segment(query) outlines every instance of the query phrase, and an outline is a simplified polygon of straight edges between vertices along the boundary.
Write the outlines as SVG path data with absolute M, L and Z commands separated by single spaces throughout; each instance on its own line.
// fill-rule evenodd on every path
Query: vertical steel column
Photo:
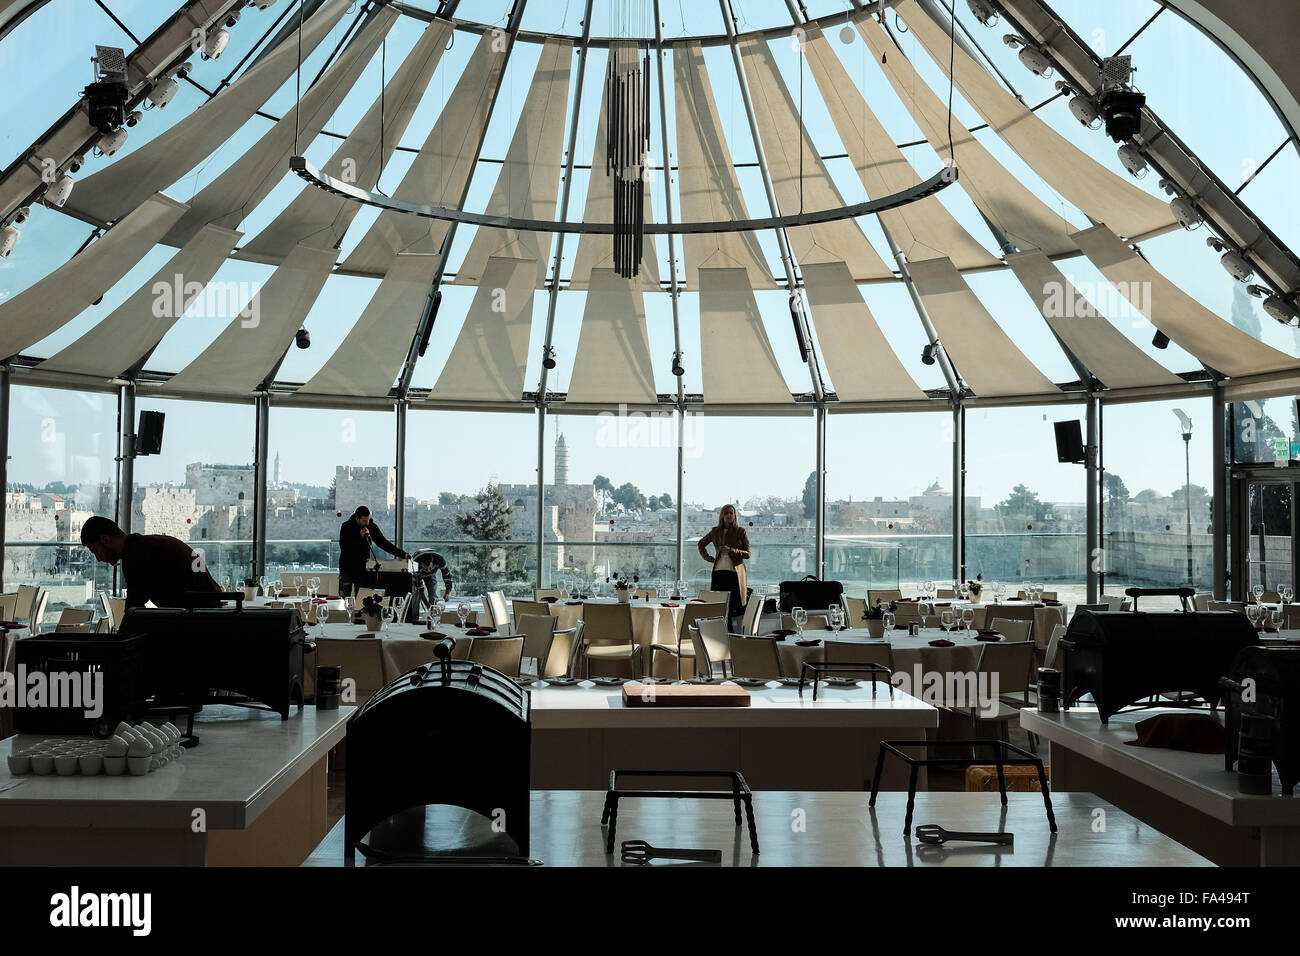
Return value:
M 1097 604 L 1099 592 L 1099 573 L 1105 559 L 1105 553 L 1100 544 L 1099 535 L 1099 486 L 1101 474 L 1099 464 L 1099 400 L 1095 393 L 1089 392 L 1086 405 L 1086 422 L 1087 436 L 1085 453 L 1086 475 L 1086 506 L 1085 511 L 1086 533 L 1086 603 Z
M 269 409 L 269 395 L 264 392 L 257 397 L 255 407 L 255 450 L 254 473 L 255 482 L 254 495 L 252 576 L 258 577 L 266 575 L 267 504 L 268 489 Z
M 575 161 L 576 139 L 581 111 L 583 90 L 591 30 L 593 0 L 587 0 L 579 51 L 579 61 L 573 107 L 568 136 L 566 165 L 558 216 L 561 221 L 567 219 Z M 546 415 L 548 369 L 542 364 L 537 401 L 538 412 L 537 515 L 537 568 L 536 587 L 544 587 L 544 477 L 545 473 L 544 452 L 544 434 Z M 543 345 L 545 356 L 552 345 L 555 315 L 557 309 L 561 270 L 566 233 L 557 234 Z
M 399 549 L 405 549 L 405 527 L 404 504 L 406 484 L 405 478 L 406 470 L 407 404 L 406 400 L 400 400 L 395 404 L 396 446 L 395 450 L 396 462 L 396 511 L 394 521 L 394 542 Z
M 0 502 L 0 594 L 4 591 L 5 545 L 6 533 L 7 487 L 7 464 L 9 457 L 9 433 L 11 409 L 11 371 L 8 365 L 0 366 L 0 488 L 5 494 L 4 500 Z
M 128 382 L 119 389 L 118 442 L 118 459 L 117 524 L 127 534 L 132 533 L 133 502 L 134 498 L 134 477 L 135 435 L 134 430 L 136 393 L 134 382 Z
M 965 518 L 965 449 L 964 445 L 965 431 L 965 410 L 961 397 L 956 397 L 953 402 L 953 490 L 953 528 L 952 532 L 953 554 L 953 574 L 956 581 L 966 581 L 965 568 L 964 532 Z
M 824 538 L 826 518 L 825 511 L 826 500 L 825 489 L 826 467 L 826 429 L 827 413 L 824 403 L 818 403 L 815 414 L 816 432 L 816 481 L 818 492 L 816 507 L 816 530 L 815 561 L 816 573 L 819 578 L 826 579 L 825 556 L 825 542 Z
M 1212 443 L 1213 465 L 1212 489 L 1213 575 L 1213 591 L 1215 600 L 1227 601 L 1228 562 L 1229 492 L 1228 478 L 1232 460 L 1226 418 L 1227 409 L 1222 385 L 1215 384 L 1212 394 Z M 1237 545 L 1243 548 L 1249 541 L 1245 539 Z

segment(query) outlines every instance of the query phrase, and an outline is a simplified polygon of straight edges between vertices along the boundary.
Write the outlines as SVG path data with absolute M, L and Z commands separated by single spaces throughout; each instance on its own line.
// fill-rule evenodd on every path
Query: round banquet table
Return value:
M 840 631 L 806 629 L 803 633 L 808 640 L 819 640 L 816 646 L 800 646 L 793 635 L 776 644 L 783 675 L 798 678 L 804 660 L 825 660 L 824 640 L 831 640 L 849 643 L 880 644 L 889 643 L 892 648 L 894 672 L 905 671 L 911 676 L 917 665 L 924 672 L 975 671 L 984 642 L 967 636 L 964 630 L 945 632 L 939 628 L 922 628 L 917 635 L 910 635 L 906 628 L 897 628 L 881 639 L 873 639 L 865 628 L 851 628 Z M 940 639 L 953 641 L 953 647 L 932 647 L 929 642 Z
M 654 598 L 649 600 L 634 600 L 630 602 L 633 638 L 640 645 L 642 657 L 641 671 L 651 666 L 651 646 L 656 643 L 675 646 L 685 608 L 689 601 L 671 601 Z M 585 601 L 560 600 L 549 603 L 549 612 L 557 619 L 556 630 L 572 628 L 583 617 L 583 604 L 618 605 L 616 598 L 598 598 Z M 630 666 L 616 661 L 592 662 L 592 673 L 596 676 L 643 676 L 630 673 Z M 655 677 L 676 677 L 676 664 L 670 655 L 659 655 Z M 693 673 L 688 663 L 683 661 L 683 674 Z

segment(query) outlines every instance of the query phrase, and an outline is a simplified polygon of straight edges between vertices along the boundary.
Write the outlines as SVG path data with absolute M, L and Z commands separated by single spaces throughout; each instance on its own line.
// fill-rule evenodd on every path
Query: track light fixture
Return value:
M 117 152 L 125 142 L 127 138 L 127 133 L 125 129 L 119 128 L 101 137 L 97 142 L 95 148 L 98 155 L 105 156 L 111 156 Z
M 984 26 L 991 27 L 996 24 L 998 17 L 997 11 L 988 0 L 966 0 L 972 15 Z
M 1129 174 L 1138 179 L 1144 178 L 1149 164 L 1138 148 L 1130 144 L 1126 143 L 1118 148 L 1117 154 L 1121 163 Z
M 676 377 L 680 377 L 684 375 L 684 367 L 682 363 L 682 359 L 683 353 L 679 351 L 673 354 L 671 372 Z
M 1069 107 L 1072 113 L 1081 124 L 1091 129 L 1100 128 L 1100 115 L 1097 107 L 1089 97 L 1075 90 L 1070 84 L 1063 80 L 1059 80 L 1054 84 L 1058 92 L 1066 96 L 1070 96 Z
M 48 186 L 44 194 L 44 200 L 47 205 L 55 207 L 62 207 L 70 196 L 74 186 L 74 181 L 69 175 L 64 174 Z
M 1014 49 L 1019 48 L 1019 58 L 1023 65 L 1037 76 L 1048 77 L 1052 74 L 1052 65 L 1050 59 L 1042 49 L 1015 34 L 1007 34 L 1002 38 L 1005 44 Z
M 1269 316 L 1282 325 L 1300 327 L 1300 313 L 1292 300 L 1276 293 L 1264 286 L 1258 285 L 1249 285 L 1246 290 L 1251 295 L 1263 299 L 1263 308 Z
M 924 365 L 931 366 L 936 363 L 937 351 L 937 347 L 936 343 L 928 343 L 923 349 L 921 360 Z
M 14 224 L 9 224 L 0 229 L 0 258 L 8 258 L 16 246 L 21 234 L 20 230 Z
M 1244 255 L 1236 250 L 1229 247 L 1217 237 L 1208 237 L 1205 243 L 1216 251 L 1222 253 L 1220 261 L 1224 268 L 1234 279 L 1244 282 L 1249 280 L 1254 274 L 1254 268 Z
M 1174 184 L 1169 179 L 1161 179 L 1159 185 L 1167 194 L 1174 197 L 1170 203 L 1171 211 L 1181 226 L 1189 231 L 1195 230 L 1202 224 L 1203 218 L 1191 197 L 1182 195 Z
M 136 110 L 128 114 L 125 124 L 127 128 L 134 128 L 140 121 L 143 117 L 140 111 Z
M 14 217 L 13 222 L 20 224 L 26 221 L 30 217 L 31 211 L 30 206 L 25 206 L 18 209 Z
M 213 60 L 218 59 L 229 43 L 230 35 L 226 30 L 222 29 L 210 34 L 205 43 L 200 57 L 205 60 Z
M 543 350 L 542 364 L 545 369 L 552 370 L 556 367 L 556 352 L 553 346 L 546 346 Z
M 311 344 L 309 333 L 306 328 L 300 328 L 295 335 L 295 343 L 297 348 L 305 350 L 309 348 Z
M 75 174 L 80 171 L 86 160 L 84 155 L 78 154 L 73 156 L 69 164 L 68 171 Z
M 175 78 L 167 77 L 156 85 L 148 94 L 150 108 L 163 108 L 175 97 L 179 89 L 179 84 Z
M 264 10 L 275 2 L 275 0 L 248 0 L 248 6 L 255 7 L 259 10 Z
M 1167 349 L 1170 342 L 1169 336 L 1157 329 L 1152 341 L 1152 345 L 1158 349 Z

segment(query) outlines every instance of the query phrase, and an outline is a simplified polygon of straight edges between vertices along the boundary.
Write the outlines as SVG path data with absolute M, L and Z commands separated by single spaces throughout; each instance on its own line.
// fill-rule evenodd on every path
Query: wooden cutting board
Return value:
M 629 683 L 623 685 L 623 704 L 627 707 L 745 707 L 751 706 L 751 695 L 745 688 L 737 686 L 694 684 L 651 684 Z

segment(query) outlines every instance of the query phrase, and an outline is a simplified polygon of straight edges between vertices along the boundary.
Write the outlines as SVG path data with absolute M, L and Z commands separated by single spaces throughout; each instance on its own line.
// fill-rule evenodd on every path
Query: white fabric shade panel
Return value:
M 950 53 L 955 59 L 955 86 L 986 123 L 1053 189 L 1096 222 L 1103 221 L 1124 236 L 1139 238 L 1157 234 L 1177 227 L 1168 203 L 1148 194 L 1128 180 L 1111 171 L 1073 145 L 1001 85 L 993 75 L 957 45 L 954 53 L 949 35 L 912 0 L 905 0 L 896 7 L 919 41 L 947 77 Z
M 573 403 L 655 403 L 657 399 L 650 353 L 643 295 L 636 280 L 619 276 L 613 269 L 600 268 L 592 270 L 566 401 Z
M 431 398 L 489 401 L 519 401 L 522 395 L 533 309 L 533 298 L 539 264 L 534 260 L 491 257 L 446 364 L 430 394 Z
M 711 405 L 793 402 L 793 397 L 784 379 L 764 327 L 747 271 L 741 268 L 705 268 L 699 269 L 701 364 L 704 401 Z
M 299 61 L 299 44 L 295 18 L 293 31 L 230 86 L 156 137 L 102 170 L 79 181 L 67 203 L 67 208 L 102 221 L 115 221 L 153 194 L 177 182 L 235 134 L 293 74 Z M 328 0 L 306 21 L 301 32 L 301 55 L 306 58 L 338 23 L 351 4 L 351 0 Z
M 491 33 L 482 36 L 419 153 L 391 195 L 406 201 L 458 208 L 475 163 L 500 86 L 507 56 Z M 342 265 L 349 271 L 377 276 L 383 276 L 399 253 L 437 254 L 448 231 L 449 222 L 395 212 L 384 211 L 379 216 Z
M 911 267 L 912 278 L 943 346 L 962 377 L 978 397 L 1059 394 L 1055 385 L 1022 353 L 989 313 L 949 260 L 940 258 L 916 262 Z
M 1208 367 L 1226 375 L 1234 377 L 1300 367 L 1296 359 L 1261 342 L 1208 310 L 1138 255 L 1104 223 L 1072 235 L 1073 239 L 1111 284 L 1158 329 Z
M 573 44 L 567 40 L 551 40 L 544 42 L 534 76 L 492 194 L 484 210 L 486 214 L 528 219 L 551 220 L 555 218 L 564 147 Z M 456 273 L 456 283 L 471 285 L 481 281 L 489 257 L 537 260 L 538 266 L 537 287 L 544 285 L 553 234 L 479 227 Z
M 1053 331 L 1082 364 L 1108 388 L 1122 388 L 1181 384 L 1184 380 L 1163 367 L 1134 344 L 1087 300 L 1071 282 L 1041 250 L 1027 250 L 1006 255 L 1006 261 Z
M 808 27 L 804 54 L 838 133 L 869 197 L 878 198 L 906 190 L 923 181 L 872 111 L 819 28 Z M 948 211 L 937 196 L 930 196 L 899 208 L 878 213 L 878 217 L 910 261 L 947 256 L 959 270 L 997 267 L 1000 261 L 965 230 Z
M 431 291 L 438 258 L 430 254 L 404 254 L 397 257 L 360 316 L 349 330 L 344 340 L 325 364 L 298 392 L 354 396 L 386 396 L 402 367 Z
M 756 122 L 777 204 L 782 215 L 836 208 L 845 205 L 815 145 L 800 122 L 796 106 L 779 73 L 775 59 L 766 40 L 749 40 L 739 44 L 753 104 Z M 786 229 L 792 254 L 799 264 L 845 262 L 856 280 L 891 278 L 892 273 L 852 218 L 832 222 Z
M 256 314 L 237 315 L 206 349 L 166 384 L 165 392 L 199 392 L 216 394 L 247 395 L 254 392 L 280 361 L 322 289 L 337 257 L 337 250 L 321 250 L 299 245 L 254 294 L 257 300 Z
M 447 45 L 452 29 L 448 22 L 436 19 L 430 23 L 368 111 L 322 168 L 324 173 L 373 190 L 381 171 L 403 136 Z M 355 203 L 308 184 L 278 216 L 240 250 L 239 257 L 278 265 L 299 242 L 331 249 L 340 243 L 346 229 L 361 208 Z
M 611 223 L 613 218 L 613 176 L 606 171 L 607 137 L 607 97 L 602 97 L 583 218 L 584 223 Z M 587 289 L 593 269 L 611 269 L 613 265 L 613 235 L 582 234 L 578 240 L 568 289 Z M 637 287 L 646 291 L 659 291 L 661 287 L 654 237 L 648 233 L 644 237 L 644 254 L 637 277 Z M 647 174 L 644 185 L 644 211 L 646 224 L 653 222 L 652 196 L 657 189 L 662 197 L 663 182 Z
M 39 369 L 113 377 L 122 375 L 153 349 L 203 291 L 241 237 L 240 232 L 210 224 L 203 228 L 148 280 L 109 315 L 55 355 L 40 364 Z
M 1078 252 L 1067 235 L 1075 228 L 1050 208 L 994 158 L 973 135 L 956 123 L 953 129 L 952 161 L 958 173 L 958 184 L 969 196 L 981 213 L 1018 247 L 1037 247 L 1052 255 Z M 947 106 L 916 72 L 913 66 L 892 43 L 882 27 L 872 18 L 858 21 L 857 28 L 895 92 L 913 117 L 925 138 L 941 157 L 949 157 Z
M 301 102 L 294 105 L 255 145 L 240 156 L 219 176 L 188 200 L 189 210 L 164 238 L 163 243 L 181 246 L 208 222 L 235 229 L 288 173 L 288 163 L 297 142 L 303 150 L 318 136 L 348 94 L 399 16 L 395 8 L 383 7 L 370 17 L 362 31 L 351 41 L 317 81 L 302 94 Z
M 819 353 L 840 401 L 923 399 L 925 394 L 902 365 L 870 311 L 845 263 L 819 263 L 802 266 L 805 293 L 820 346 Z
M 679 204 L 683 221 L 726 221 L 750 219 L 722 128 L 700 44 L 691 43 L 674 47 L 674 86 L 678 160 Z M 772 288 L 776 285 L 757 238 L 751 231 L 684 235 L 683 244 L 687 288 L 700 288 L 699 269 L 743 269 L 749 277 L 750 288 Z
M 186 209 L 185 205 L 161 193 L 145 200 L 72 259 L 0 306 L 0 358 L 13 356 L 29 348 L 79 315 L 103 295 L 142 259 Z

